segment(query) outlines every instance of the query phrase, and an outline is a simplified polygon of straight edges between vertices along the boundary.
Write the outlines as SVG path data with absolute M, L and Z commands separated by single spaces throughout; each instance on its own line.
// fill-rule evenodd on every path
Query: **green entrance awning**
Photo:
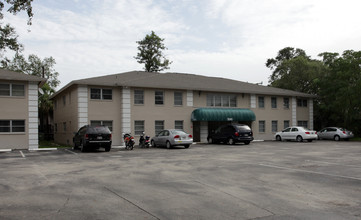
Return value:
M 192 112 L 191 119 L 193 121 L 255 121 L 256 117 L 253 111 L 249 109 L 231 108 L 198 108 Z

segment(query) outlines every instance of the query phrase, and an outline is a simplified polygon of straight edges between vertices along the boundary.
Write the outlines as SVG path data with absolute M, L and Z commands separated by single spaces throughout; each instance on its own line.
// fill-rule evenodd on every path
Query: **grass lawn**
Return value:
M 40 140 L 39 143 L 39 148 L 68 148 L 72 146 L 66 145 L 61 145 L 57 144 L 52 141 Z
M 351 139 L 349 140 L 351 141 L 361 141 L 361 137 L 356 137 Z

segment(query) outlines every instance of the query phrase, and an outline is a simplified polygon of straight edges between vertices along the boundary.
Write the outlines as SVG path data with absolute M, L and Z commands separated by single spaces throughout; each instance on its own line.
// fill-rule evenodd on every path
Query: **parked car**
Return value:
M 317 139 L 318 138 L 317 133 L 316 131 L 307 129 L 307 128 L 296 126 L 294 127 L 289 127 L 280 132 L 278 132 L 275 134 L 275 138 L 277 141 L 288 140 L 295 140 L 299 142 L 303 142 L 301 141 L 306 140 L 309 142 L 313 142 L 312 141 Z
M 162 146 L 166 146 L 169 149 L 173 147 L 174 146 L 184 146 L 185 148 L 189 148 L 189 146 L 193 143 L 193 139 L 192 135 L 185 132 L 181 130 L 173 129 L 167 129 L 169 130 L 164 130 L 160 132 L 154 137 L 151 139 L 151 143 L 152 147 Z
M 347 130 L 343 128 L 335 127 L 328 127 L 321 129 L 318 133 L 318 138 L 321 139 L 329 139 L 333 140 L 338 141 L 342 139 L 347 140 L 354 137 L 354 134 L 350 131 Z
M 111 132 L 107 126 L 93 126 L 88 125 L 81 127 L 77 133 L 76 132 L 73 138 L 74 148 L 76 148 L 80 147 L 81 151 L 83 152 L 88 150 L 89 149 L 95 149 L 104 148 L 106 152 L 110 151 L 111 147 L 112 140 L 112 136 Z
M 247 145 L 252 141 L 254 140 L 253 135 L 253 133 L 251 129 L 248 125 L 240 124 L 226 124 L 228 125 L 223 125 L 217 128 L 215 132 L 207 136 L 208 143 L 226 143 L 231 145 L 236 143 L 240 143 L 242 142 Z

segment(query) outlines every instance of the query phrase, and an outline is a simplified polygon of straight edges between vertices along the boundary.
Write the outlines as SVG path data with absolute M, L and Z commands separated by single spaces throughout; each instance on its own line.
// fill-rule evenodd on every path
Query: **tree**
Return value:
M 54 66 L 56 63 L 55 59 L 52 57 L 45 58 L 42 60 L 35 55 L 29 55 L 27 59 L 22 55 L 17 53 L 16 54 L 12 61 L 7 58 L 1 61 L 1 68 L 8 69 L 14 71 L 20 72 L 31 75 L 42 77 L 47 79 L 47 81 L 42 87 L 42 93 L 39 93 L 39 104 L 40 126 L 40 131 L 47 133 L 49 133 L 48 121 L 49 115 L 52 110 L 53 105 L 49 98 L 55 92 L 55 88 L 59 85 L 60 81 L 58 79 L 59 73 L 55 71 Z
M 140 41 L 135 41 L 137 42 L 139 46 L 137 47 L 139 51 L 136 57 L 134 57 L 137 61 L 138 63 L 143 64 L 145 65 L 143 69 L 149 72 L 159 72 L 169 68 L 169 66 L 172 62 L 165 58 L 165 57 L 162 52 L 163 50 L 167 49 L 164 45 L 163 43 L 164 39 L 163 39 L 158 36 L 152 31 L 150 35 L 146 35 L 144 39 Z
M 320 110 L 326 124 L 336 124 L 350 129 L 359 134 L 361 133 L 361 98 L 361 51 L 345 50 L 341 56 L 337 53 L 331 53 L 327 52 L 319 54 L 324 64 L 328 69 L 328 73 L 324 77 L 321 84 L 320 93 L 321 100 L 320 105 Z
M 3 25 L 1 21 L 3 19 L 4 15 L 2 11 L 3 11 L 5 4 L 3 3 L 7 3 L 9 7 L 7 11 L 15 16 L 18 12 L 22 11 L 26 11 L 28 15 L 29 19 L 28 20 L 28 25 L 31 25 L 33 15 L 32 8 L 32 0 L 0 0 L 0 55 L 2 56 L 5 51 L 6 53 L 7 48 L 14 51 L 18 52 L 22 51 L 23 47 L 23 45 L 18 42 L 18 36 L 14 28 L 10 26 L 10 24 Z
M 291 47 L 287 47 L 281 50 L 280 50 L 276 58 L 267 59 L 266 66 L 273 70 L 274 70 L 270 78 L 269 83 L 271 86 L 286 89 L 317 95 L 318 93 L 320 79 L 325 73 L 326 69 L 322 62 L 317 60 L 313 60 L 306 54 L 304 50 L 300 49 L 295 49 Z

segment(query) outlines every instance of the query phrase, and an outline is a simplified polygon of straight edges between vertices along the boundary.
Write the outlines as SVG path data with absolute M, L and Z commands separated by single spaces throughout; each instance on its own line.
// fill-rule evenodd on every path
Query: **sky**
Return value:
M 361 0 L 188 0 L 34 0 L 33 5 L 34 15 L 31 26 L 27 25 L 27 15 L 23 11 L 15 16 L 5 13 L 4 23 L 9 23 L 15 27 L 19 40 L 24 46 L 24 55 L 34 54 L 42 58 L 53 56 L 56 61 L 55 69 L 59 74 L 60 83 L 58 90 L 73 80 L 138 70 L 143 70 L 144 66 L 136 61 L 135 57 L 138 51 L 136 42 L 142 39 L 153 31 L 164 40 L 164 44 L 169 49 L 164 51 L 165 56 L 173 62 L 165 72 L 175 72 L 227 78 L 246 82 L 267 84 L 272 71 L 265 66 L 266 60 L 275 57 L 280 49 L 287 47 L 301 48 L 315 60 L 321 52 L 336 52 L 341 54 L 346 50 L 361 51 Z

